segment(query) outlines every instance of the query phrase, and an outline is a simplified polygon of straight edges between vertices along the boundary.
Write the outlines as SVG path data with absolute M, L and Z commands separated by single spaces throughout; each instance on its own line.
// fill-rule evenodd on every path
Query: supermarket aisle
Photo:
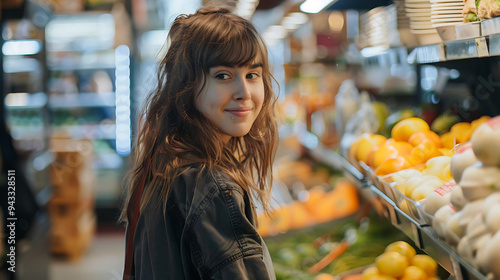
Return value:
M 78 262 L 70 262 L 57 259 L 52 259 L 50 270 L 50 280 L 86 280 L 90 279 L 97 280 L 120 280 L 123 269 L 124 247 L 124 235 L 117 233 L 97 234 L 91 246 L 85 255 Z

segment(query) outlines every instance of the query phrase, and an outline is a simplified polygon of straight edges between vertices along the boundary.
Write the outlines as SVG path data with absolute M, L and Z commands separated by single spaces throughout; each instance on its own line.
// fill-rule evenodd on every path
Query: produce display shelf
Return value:
M 459 40 L 447 41 L 441 43 L 429 45 L 419 46 L 413 49 L 408 56 L 408 63 L 413 64 L 422 64 L 464 59 L 486 57 L 495 56 L 500 55 L 500 34 L 492 34 L 492 35 L 466 39 Z
M 452 275 L 456 280 L 490 280 L 465 261 L 453 251 L 445 244 L 436 238 L 431 228 L 428 224 L 419 223 L 404 212 L 387 196 L 372 183 L 373 178 L 364 175 L 358 170 L 341 155 L 318 144 L 317 146 L 309 150 L 313 158 L 333 168 L 338 168 L 337 163 L 341 162 L 343 170 L 350 176 L 361 179 L 357 182 L 360 187 L 360 194 L 367 197 L 371 204 L 397 228 L 406 234 L 414 242 L 417 247 L 425 252 L 435 260 L 442 267 Z
M 394 226 L 404 232 L 408 237 L 414 241 L 418 248 L 424 251 L 441 265 L 446 270 L 457 279 L 480 280 L 488 280 L 488 278 L 480 273 L 476 269 L 466 262 L 446 245 L 439 240 L 435 238 L 433 234 L 430 230 L 430 226 L 425 224 L 420 224 L 410 217 L 395 205 L 394 202 L 373 185 L 368 187 L 384 210 L 384 216 L 389 219 Z
M 324 163 L 328 165 L 332 168 L 337 170 L 342 169 L 348 174 L 360 182 L 365 182 L 365 177 L 363 173 L 359 171 L 359 169 L 355 167 L 350 163 L 341 155 L 337 152 L 331 149 L 324 147 L 319 140 L 316 135 L 308 131 L 300 131 L 298 139 L 302 146 L 306 148 L 309 152 L 312 157 L 318 161 Z
M 330 167 L 338 169 L 341 168 L 361 183 L 363 183 L 366 181 L 363 173 L 361 172 L 338 153 L 332 150 L 321 148 L 319 145 L 317 149 L 310 150 L 312 156 L 317 159 L 322 158 L 322 162 L 329 165 Z

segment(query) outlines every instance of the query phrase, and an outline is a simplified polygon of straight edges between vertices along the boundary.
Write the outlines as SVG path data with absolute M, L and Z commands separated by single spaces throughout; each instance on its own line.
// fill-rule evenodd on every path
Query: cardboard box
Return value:
M 68 200 L 64 198 L 58 197 L 52 197 L 48 204 L 48 211 L 52 226 L 56 227 L 59 225 L 65 225 L 74 223 L 80 219 L 85 213 L 90 213 L 94 211 L 94 206 L 95 202 L 94 197 L 88 196 L 82 198 L 79 200 Z
M 96 218 L 94 214 L 90 212 L 85 212 L 79 219 L 67 224 L 53 225 L 50 231 L 50 245 L 52 253 L 63 255 L 74 261 L 79 259 L 86 251 L 90 245 L 96 230 Z

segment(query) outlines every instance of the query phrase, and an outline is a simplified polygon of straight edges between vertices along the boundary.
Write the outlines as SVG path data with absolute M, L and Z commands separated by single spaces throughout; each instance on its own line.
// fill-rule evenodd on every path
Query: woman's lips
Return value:
M 249 115 L 251 111 L 251 109 L 229 109 L 224 111 L 234 115 L 235 116 L 240 117 L 244 117 Z

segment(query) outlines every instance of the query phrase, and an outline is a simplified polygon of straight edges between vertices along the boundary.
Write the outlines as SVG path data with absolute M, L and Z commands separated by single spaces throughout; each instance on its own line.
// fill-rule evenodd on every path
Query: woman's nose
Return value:
M 236 83 L 237 84 L 235 90 L 234 95 L 234 99 L 239 100 L 245 100 L 250 99 L 251 95 L 251 87 L 248 81 L 243 77 L 243 78 L 237 80 Z

